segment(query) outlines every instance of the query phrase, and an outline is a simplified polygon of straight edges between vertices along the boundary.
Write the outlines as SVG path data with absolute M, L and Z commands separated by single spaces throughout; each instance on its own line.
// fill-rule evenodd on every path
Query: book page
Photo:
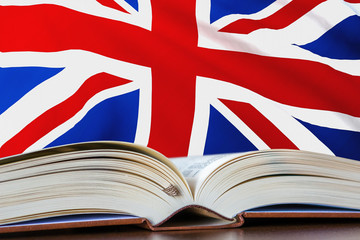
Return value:
M 183 174 L 185 178 L 193 178 L 197 176 L 201 170 L 202 170 L 208 166 L 212 163 L 226 156 L 227 155 L 223 154 L 221 155 L 214 155 L 196 156 L 184 157 L 172 158 L 170 159 L 182 173 Z
M 170 159 L 176 166 L 180 171 L 186 179 L 190 187 L 193 194 L 195 193 L 200 184 L 204 181 L 206 177 L 210 175 L 212 171 L 226 162 L 230 160 L 239 155 L 238 153 L 236 154 L 219 154 L 213 155 L 195 156 L 172 158 Z

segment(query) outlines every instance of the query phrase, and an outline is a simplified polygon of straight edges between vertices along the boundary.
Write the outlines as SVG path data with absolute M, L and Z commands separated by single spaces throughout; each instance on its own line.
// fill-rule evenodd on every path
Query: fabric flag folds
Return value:
M 3 157 L 53 146 L 77 142 L 101 140 L 115 140 L 133 142 L 154 148 L 169 157 L 280 148 L 307 150 L 356 159 L 360 158 L 360 0 L 189 0 L 185 1 L 143 0 L 0 0 L 0 156 Z

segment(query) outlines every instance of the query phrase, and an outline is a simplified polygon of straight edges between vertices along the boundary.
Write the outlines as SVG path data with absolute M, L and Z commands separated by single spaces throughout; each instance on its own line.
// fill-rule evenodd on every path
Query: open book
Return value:
M 67 145 L 0 159 L 0 232 L 22 231 L 54 228 L 94 226 L 114 224 L 134 224 L 145 225 L 153 230 L 187 228 L 228 227 L 239 226 L 244 222 L 243 217 L 276 216 L 327 216 L 360 217 L 360 199 L 360 162 L 348 159 L 308 152 L 292 150 L 271 150 L 219 155 L 168 159 L 159 153 L 146 147 L 124 142 L 92 142 Z M 279 204 L 306 204 L 317 206 L 336 207 L 334 211 L 322 210 L 299 211 L 294 209 L 264 211 L 251 209 Z M 185 210 L 204 217 L 187 219 L 182 226 L 168 224 L 173 216 Z

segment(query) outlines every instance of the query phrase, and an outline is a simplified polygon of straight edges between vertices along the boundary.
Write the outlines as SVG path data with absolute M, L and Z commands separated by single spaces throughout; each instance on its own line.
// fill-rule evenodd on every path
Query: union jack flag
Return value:
M 275 148 L 301 149 L 356 159 L 360 158 L 360 0 L 188 0 L 184 1 L 146 0 L 0 0 L 0 157 L 68 143 L 98 140 L 117 140 L 133 142 L 151 147 L 170 157 Z

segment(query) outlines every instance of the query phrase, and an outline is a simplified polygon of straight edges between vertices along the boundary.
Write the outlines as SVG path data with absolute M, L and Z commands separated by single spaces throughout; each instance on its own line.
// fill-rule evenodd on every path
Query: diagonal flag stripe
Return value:
M 286 5 L 281 9 L 274 14 L 270 16 L 260 20 L 246 19 L 240 19 L 220 29 L 220 31 L 225 32 L 248 34 L 256 30 L 263 28 L 274 29 L 274 30 L 284 28 L 288 26 L 308 12 L 315 7 L 326 0 L 294 0 Z
M 76 93 L 61 103 L 45 112 L 24 128 L 17 134 L 3 145 L 0 149 L 0 157 L 16 154 L 24 151 L 31 145 L 56 127 L 69 119 L 77 113 L 85 104 L 90 98 L 101 91 L 128 83 L 130 81 L 110 75 L 106 73 L 100 73 L 91 77 L 80 87 Z
M 128 12 L 113 0 L 96 0 L 96 1 L 105 6 L 118 10 L 123 12 L 128 13 Z
M 227 100 L 219 99 L 223 103 L 233 112 L 262 139 L 270 148 L 279 148 L 298 149 L 279 129 L 259 112 L 252 106 L 247 103 L 238 102 Z

